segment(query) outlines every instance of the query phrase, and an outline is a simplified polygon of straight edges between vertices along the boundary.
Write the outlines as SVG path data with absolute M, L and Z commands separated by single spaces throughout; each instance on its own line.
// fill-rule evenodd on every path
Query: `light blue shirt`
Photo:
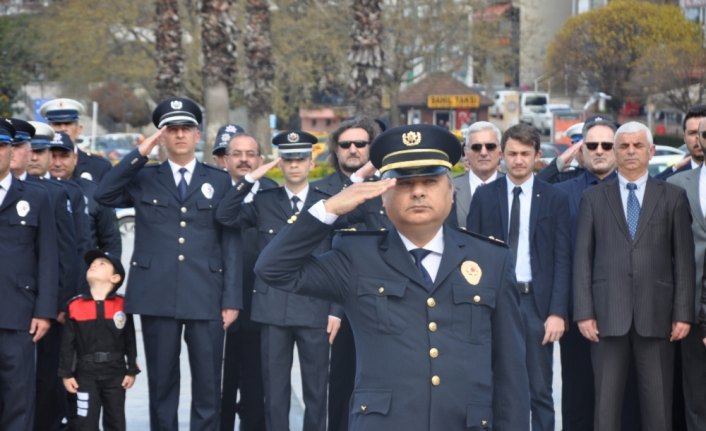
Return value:
M 191 178 L 196 166 L 196 159 L 194 159 L 185 166 L 181 166 L 169 160 L 168 161 L 174 177 L 175 183 L 177 187 L 181 180 L 181 173 L 178 171 L 183 167 L 187 169 L 187 172 L 183 174 L 187 185 L 190 184 Z
M 530 217 L 534 179 L 534 174 L 522 184 L 515 184 L 507 177 L 508 219 L 508 232 L 509 230 L 509 222 L 512 209 L 513 193 L 514 186 L 519 186 L 523 189 L 519 197 L 520 205 L 520 223 L 516 263 L 515 268 L 517 282 L 528 282 L 532 281 L 531 259 L 530 252 L 529 236 L 530 226 Z
M 622 204 L 625 216 L 627 221 L 627 203 L 629 192 L 627 188 L 627 184 L 631 182 L 618 173 L 619 190 L 620 190 Z M 635 193 L 641 208 L 642 208 L 646 185 L 647 179 L 648 181 L 649 174 L 646 172 L 643 176 L 632 182 L 637 186 Z

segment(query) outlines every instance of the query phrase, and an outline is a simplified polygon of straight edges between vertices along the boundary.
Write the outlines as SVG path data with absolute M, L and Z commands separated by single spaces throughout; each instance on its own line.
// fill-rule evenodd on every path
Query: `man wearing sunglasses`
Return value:
M 681 358 L 681 372 L 675 372 L 675 390 L 681 382 L 683 386 L 684 411 L 674 411 L 674 418 L 686 415 L 686 426 L 689 431 L 701 431 L 706 430 L 706 366 L 706 351 L 702 343 L 702 334 L 695 327 L 678 345 L 675 361 Z M 694 236 L 696 273 L 694 298 L 695 302 L 695 313 L 699 310 L 706 244 L 706 221 L 705 217 L 706 205 L 706 171 L 700 166 L 694 169 L 686 169 L 669 177 L 667 181 L 685 189 L 691 210 L 692 218 L 691 228 Z M 696 131 L 697 140 L 703 148 L 706 144 L 706 117 L 691 117 L 686 121 L 685 136 L 685 141 L 693 139 L 689 134 L 694 122 L 698 120 Z M 689 145 L 693 165 L 695 151 Z M 706 106 L 701 105 L 702 113 L 706 116 Z M 695 107 L 690 110 L 688 115 L 696 111 Z M 679 401 L 679 395 L 676 391 L 675 395 Z M 675 363 L 677 370 L 679 364 Z M 675 408 L 679 405 L 677 401 Z
M 704 153 L 699 135 L 699 124 L 706 116 L 706 105 L 697 105 L 690 108 L 685 117 L 683 124 L 683 139 L 690 156 L 680 161 L 673 166 L 666 169 L 655 176 L 656 179 L 666 180 L 673 175 L 682 172 L 698 168 L 704 162 Z
M 590 342 L 582 336 L 572 318 L 571 308 L 569 314 L 570 328 L 560 341 L 562 370 L 562 418 L 565 429 L 580 431 L 593 431 L 594 387 L 590 356 Z M 585 170 L 582 174 L 572 179 L 555 184 L 555 187 L 566 192 L 569 197 L 569 215 L 572 244 L 571 251 L 575 249 L 576 219 L 582 194 L 587 189 L 605 180 L 615 178 L 615 155 L 613 149 L 613 140 L 617 124 L 603 116 L 594 116 L 587 119 L 581 132 L 583 143 L 579 145 Z
M 477 188 L 495 180 L 499 174 L 498 169 L 501 158 L 500 144 L 501 132 L 494 124 L 484 121 L 479 121 L 472 124 L 467 130 L 463 154 L 464 167 L 466 168 L 466 173 L 454 179 L 456 216 L 460 227 L 465 227 L 472 197 Z

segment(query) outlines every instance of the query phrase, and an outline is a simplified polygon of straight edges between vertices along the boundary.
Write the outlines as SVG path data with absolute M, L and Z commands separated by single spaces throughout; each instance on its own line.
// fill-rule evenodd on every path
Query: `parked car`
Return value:
M 682 150 L 681 147 L 677 148 L 665 145 L 655 145 L 655 152 L 654 157 L 658 156 L 677 155 L 686 156 L 686 151 Z
M 520 119 L 521 122 L 531 125 L 536 128 L 542 133 L 546 135 L 550 134 L 553 123 L 553 118 L 555 113 L 566 112 L 571 112 L 572 110 L 570 106 L 565 104 L 547 104 L 539 106 L 528 108 L 522 115 Z
M 97 137 L 94 147 L 94 151 L 98 154 L 106 158 L 114 164 L 118 162 L 144 140 L 144 135 L 137 133 L 112 133 Z M 155 146 L 154 156 L 156 157 L 158 150 Z M 152 158 L 152 153 L 149 157 Z
M 649 176 L 653 176 L 659 173 L 677 163 L 685 156 L 677 154 L 669 154 L 667 155 L 655 155 L 650 161 L 648 167 Z

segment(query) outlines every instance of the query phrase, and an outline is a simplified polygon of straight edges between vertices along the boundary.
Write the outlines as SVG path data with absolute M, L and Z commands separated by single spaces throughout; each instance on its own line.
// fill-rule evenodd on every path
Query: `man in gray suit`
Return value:
M 687 429 L 691 431 L 706 431 L 706 366 L 706 349 L 702 343 L 700 331 L 693 330 L 680 342 L 681 352 L 682 379 Z M 695 302 L 695 313 L 699 310 L 704 259 L 706 248 L 706 198 L 706 172 L 701 164 L 697 169 L 690 169 L 670 177 L 667 181 L 685 189 L 691 209 L 692 219 L 691 226 L 695 244 L 695 266 L 696 270 L 694 298 Z M 698 139 L 702 147 L 706 145 L 706 119 L 701 118 L 698 128 Z
M 655 151 L 650 130 L 638 122 L 628 122 L 617 130 L 614 143 L 619 178 L 595 186 L 584 193 L 579 212 L 573 277 L 574 289 L 574 317 L 583 336 L 592 341 L 591 354 L 595 379 L 596 401 L 594 416 L 594 429 L 603 431 L 620 430 L 620 416 L 625 384 L 632 357 L 637 374 L 643 430 L 670 431 L 672 427 L 673 342 L 687 336 L 694 317 L 694 246 L 688 202 L 684 189 L 649 178 L 647 167 Z
M 466 221 L 470 208 L 471 199 L 477 187 L 484 185 L 495 180 L 498 175 L 498 168 L 502 154 L 500 148 L 501 132 L 494 124 L 484 121 L 479 121 L 474 123 L 468 128 L 465 139 L 463 156 L 464 166 L 467 172 L 460 176 L 454 178 L 455 207 L 459 227 L 466 227 Z

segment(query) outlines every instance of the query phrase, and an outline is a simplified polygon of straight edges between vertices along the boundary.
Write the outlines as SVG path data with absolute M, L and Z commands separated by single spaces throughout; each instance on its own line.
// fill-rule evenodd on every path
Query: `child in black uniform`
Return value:
M 132 317 L 123 311 L 124 298 L 116 293 L 125 278 L 125 272 L 119 257 L 99 250 L 90 250 L 84 258 L 88 266 L 86 278 L 90 287 L 90 295 L 80 295 L 69 301 L 67 318 L 63 335 L 59 369 L 59 376 L 63 378 L 64 385 L 70 396 L 70 430 L 98 431 L 101 411 L 103 407 L 103 431 L 125 430 L 125 391 L 132 387 L 139 369 L 136 363 L 136 346 L 135 333 Z

